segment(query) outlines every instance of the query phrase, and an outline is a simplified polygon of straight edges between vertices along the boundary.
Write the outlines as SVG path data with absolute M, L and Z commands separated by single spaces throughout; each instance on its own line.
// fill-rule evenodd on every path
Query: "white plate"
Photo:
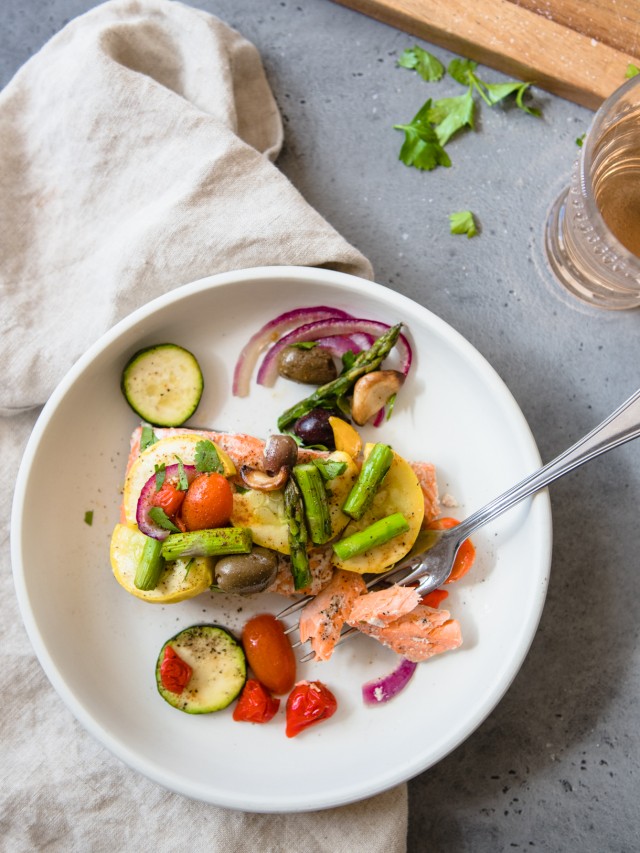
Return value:
M 230 382 L 235 357 L 251 333 L 276 314 L 298 306 L 331 305 L 370 319 L 406 322 L 416 361 L 388 424 L 367 434 L 388 441 L 405 457 L 436 462 L 441 490 L 458 500 L 457 516 L 467 515 L 539 465 L 538 451 L 518 406 L 496 373 L 468 342 L 426 309 L 382 286 L 332 271 L 282 266 L 225 273 L 183 287 L 150 303 L 117 325 L 83 356 L 51 396 L 32 434 L 19 473 L 12 520 L 12 552 L 15 581 L 22 615 L 39 660 L 56 690 L 83 725 L 124 762 L 169 789 L 222 806 L 261 812 L 305 811 L 349 803 L 388 788 L 427 769 L 462 742 L 490 713 L 520 668 L 537 627 L 545 596 L 550 563 L 551 525 L 547 493 L 540 494 L 476 535 L 478 564 L 464 580 L 451 586 L 447 606 L 463 625 L 464 647 L 420 665 L 408 688 L 387 705 L 367 709 L 361 701 L 361 684 L 394 668 L 396 656 L 364 636 L 341 648 L 329 663 L 302 665 L 298 677 L 325 681 L 336 694 L 340 708 L 333 718 L 293 739 L 285 738 L 282 712 L 265 726 L 234 723 L 230 710 L 194 718 L 173 709 L 157 695 L 153 670 L 161 644 L 183 627 L 203 621 L 218 622 L 238 632 L 250 614 L 268 609 L 276 613 L 285 600 L 270 596 L 226 599 L 209 593 L 187 602 L 162 607 L 139 601 L 120 588 L 110 572 L 108 552 L 110 533 L 116 520 L 130 433 L 138 422 L 121 395 L 119 384 L 124 361 L 139 347 L 167 340 L 184 345 L 196 353 L 205 374 L 205 392 L 193 424 L 265 435 L 277 431 L 276 415 L 304 394 L 296 384 L 280 380 L 272 391 L 254 386 L 248 399 L 232 398 Z M 94 510 L 92 527 L 83 521 L 86 510 Z

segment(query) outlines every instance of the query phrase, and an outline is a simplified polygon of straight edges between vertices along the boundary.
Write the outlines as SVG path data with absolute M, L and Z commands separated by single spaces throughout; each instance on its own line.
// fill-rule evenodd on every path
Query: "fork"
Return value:
M 404 559 L 386 572 L 374 576 L 367 584 L 368 590 L 384 580 L 404 585 L 418 581 L 417 592 L 424 595 L 445 583 L 451 574 L 457 553 L 462 543 L 470 534 L 504 513 L 518 503 L 549 485 L 562 476 L 594 458 L 624 443 L 640 436 L 640 388 L 602 422 L 582 438 L 558 456 L 482 507 L 453 528 L 441 531 L 434 531 L 433 544 L 425 551 Z M 306 605 L 314 596 L 305 596 L 278 613 L 278 619 L 289 616 Z M 342 633 L 338 644 L 359 631 L 352 628 Z M 305 662 L 313 657 L 313 652 L 300 659 Z M 288 634 L 298 628 L 297 624 L 287 629 Z

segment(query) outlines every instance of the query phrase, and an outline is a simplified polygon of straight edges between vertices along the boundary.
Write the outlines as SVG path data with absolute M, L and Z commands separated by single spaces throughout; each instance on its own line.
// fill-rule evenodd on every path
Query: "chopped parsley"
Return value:
M 313 463 L 318 469 L 324 481 L 328 481 L 340 476 L 346 469 L 346 463 L 344 462 L 332 460 L 314 459 Z
M 162 528 L 179 534 L 180 529 L 174 524 L 161 507 L 154 506 L 149 509 L 148 516 L 157 525 Z
M 492 84 L 481 80 L 476 73 L 477 63 L 466 58 L 455 58 L 448 64 L 447 71 L 455 81 L 466 87 L 464 94 L 438 100 L 428 99 L 408 124 L 394 124 L 394 129 L 404 131 L 405 139 L 400 151 L 399 158 L 405 165 L 428 171 L 440 166 L 450 167 L 451 160 L 444 147 L 455 134 L 466 128 L 475 129 L 474 115 L 476 107 L 474 95 L 478 95 L 489 106 L 493 107 L 513 95 L 516 107 L 531 115 L 540 116 L 539 110 L 524 103 L 524 98 L 531 85 L 527 82 L 513 81 Z M 440 81 L 444 71 L 438 76 L 429 76 L 431 64 L 422 54 L 431 55 L 419 48 L 404 50 L 397 65 L 418 70 L 426 81 Z M 428 69 L 422 75 L 422 68 Z
M 94 513 L 93 510 L 89 510 L 84 513 L 84 523 L 88 525 L 89 526 L 91 526 L 93 522 L 93 517 Z
M 158 441 L 157 436 L 156 436 L 152 427 L 148 425 L 144 425 L 141 430 L 140 449 L 142 452 Z
M 196 470 L 200 473 L 224 473 L 224 467 L 214 444 L 207 438 L 197 442 L 195 450 L 195 464 Z
M 166 475 L 166 463 L 161 463 L 154 466 L 155 470 L 155 490 L 160 491 L 165 481 Z
M 639 74 L 640 74 L 640 68 L 633 63 L 629 63 L 625 73 L 625 77 L 629 79 Z
M 471 211 L 466 210 L 453 213 L 449 215 L 450 229 L 450 234 L 466 234 L 469 239 L 478 233 L 474 217 Z
M 445 70 L 444 65 L 432 54 L 418 46 L 404 50 L 397 63 L 401 67 L 415 70 L 426 82 L 437 82 L 444 76 Z

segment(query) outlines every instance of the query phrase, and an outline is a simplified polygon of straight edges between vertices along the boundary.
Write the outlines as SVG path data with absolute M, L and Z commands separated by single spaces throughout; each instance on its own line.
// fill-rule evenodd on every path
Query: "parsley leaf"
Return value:
M 466 126 L 474 129 L 474 103 L 471 88 L 463 95 L 441 99 L 433 103 L 428 115 L 429 121 L 433 124 L 440 144 L 444 146 L 455 133 Z
M 466 234 L 469 239 L 478 233 L 475 221 L 472 212 L 467 210 L 453 213 L 449 215 L 450 229 L 450 234 Z
M 93 514 L 94 516 L 93 510 L 90 510 L 85 512 L 84 517 L 84 522 L 89 526 L 91 526 L 93 522 Z
M 144 425 L 141 430 L 140 447 L 140 451 L 144 451 L 150 446 L 157 442 L 158 440 L 152 427 L 148 425 Z
M 196 470 L 200 473 L 208 473 L 213 472 L 220 473 L 224 473 L 224 467 L 214 444 L 207 438 L 197 442 L 195 450 L 195 464 Z
M 176 456 L 178 460 L 178 481 L 177 488 L 182 491 L 186 491 L 189 487 L 189 484 L 184 465 L 181 459 Z
M 477 67 L 477 62 L 463 58 L 454 58 L 449 64 L 447 70 L 451 77 L 462 85 L 471 85 L 472 81 L 471 76 Z
M 394 125 L 395 129 L 405 131 L 405 140 L 400 150 L 399 159 L 408 166 L 413 166 L 422 170 L 434 170 L 439 164 L 448 168 L 451 164 L 451 160 L 439 141 L 436 131 L 432 126 L 429 120 L 429 113 L 432 107 L 432 102 L 429 98 L 414 117 L 411 123 L 407 125 Z
M 626 70 L 625 77 L 629 79 L 639 74 L 640 74 L 640 68 L 633 63 L 629 63 Z
M 318 469 L 324 481 L 329 481 L 340 475 L 346 470 L 346 463 L 338 461 L 330 460 L 314 459 L 313 462 Z
M 164 483 L 166 475 L 166 463 L 155 464 L 155 490 L 160 491 Z
M 432 54 L 418 46 L 404 50 L 397 62 L 398 66 L 414 70 L 427 82 L 437 82 L 443 77 L 445 70 L 443 64 Z
M 188 562 L 185 568 L 185 573 L 183 579 L 184 580 L 186 580 L 193 565 L 195 557 L 191 557 Z
M 153 506 L 149 510 L 148 514 L 150 519 L 158 526 L 169 531 L 179 533 L 180 529 L 173 523 L 162 508 L 157 506 Z
M 586 133 L 583 133 L 580 137 L 576 138 L 576 144 L 578 147 L 582 147 L 584 143 L 584 140 L 586 136 Z

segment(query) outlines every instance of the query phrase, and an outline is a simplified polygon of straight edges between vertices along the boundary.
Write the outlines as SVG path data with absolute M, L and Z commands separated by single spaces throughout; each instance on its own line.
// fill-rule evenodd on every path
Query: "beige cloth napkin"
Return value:
M 0 384 L 0 411 L 9 412 L 42 403 L 73 362 L 107 329 L 138 306 L 176 286 L 216 272 L 252 266 L 294 264 L 331 267 L 371 278 L 371 265 L 311 208 L 273 164 L 282 144 L 282 123 L 255 47 L 209 13 L 166 0 L 114 0 L 72 21 L 19 71 L 0 96 L 0 362 L 9 380 Z
M 0 410 L 16 417 L 0 420 L 0 455 L 7 471 L 15 471 L 37 412 L 19 412 L 43 403 L 61 376 L 98 336 L 134 308 L 178 285 L 222 270 L 268 264 L 323 265 L 370 277 L 370 264 L 317 214 L 273 165 L 283 139 L 280 117 L 255 48 L 222 22 L 200 11 L 168 0 L 115 0 L 71 22 L 18 72 L 0 96 L 0 353 L 4 379 L 0 387 Z M 304 853 L 401 853 L 406 849 L 407 791 L 404 785 L 365 801 L 336 809 L 307 814 L 259 815 L 231 811 L 190 800 L 167 791 L 129 769 L 86 734 L 53 691 L 35 658 L 19 618 L 5 547 L 0 557 L 1 633 L 3 664 L 0 668 L 0 741 L 2 842 L 10 851 L 152 851 Z M 0 489 L 0 531 L 7 542 L 11 495 Z

